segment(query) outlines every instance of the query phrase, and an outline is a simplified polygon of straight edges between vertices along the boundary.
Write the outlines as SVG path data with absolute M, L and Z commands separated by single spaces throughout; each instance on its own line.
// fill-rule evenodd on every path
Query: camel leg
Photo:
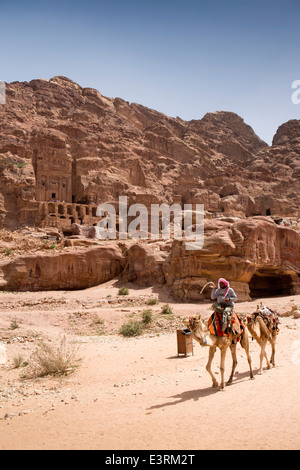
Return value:
M 230 377 L 226 385 L 230 385 L 232 382 L 234 373 L 237 365 L 237 361 L 236 346 L 237 346 L 236 343 L 235 343 L 230 346 L 230 347 L 232 358 L 232 369 Z
M 244 333 L 241 338 L 241 345 L 245 351 L 246 353 L 250 371 L 250 379 L 254 379 L 254 376 L 252 368 L 252 360 L 250 355 L 249 344 L 249 339 L 248 335 Z
M 273 337 L 270 341 L 272 349 L 272 353 L 271 355 L 270 362 L 274 368 L 275 366 L 275 349 L 276 337 Z
M 213 382 L 213 386 L 214 388 L 218 386 L 218 382 L 216 381 L 215 377 L 212 372 L 211 369 L 211 365 L 216 351 L 216 347 L 209 347 L 209 357 L 208 362 L 206 366 L 206 370 L 207 370 L 211 377 Z
M 262 364 L 263 364 L 263 360 L 265 357 L 267 364 L 267 368 L 270 369 L 271 367 L 271 366 L 267 357 L 267 355 L 265 351 L 266 346 L 267 342 L 267 339 L 264 339 L 260 341 L 261 350 L 260 357 L 260 368 L 258 373 L 261 375 L 263 373 L 263 369 Z
M 224 378 L 225 368 L 225 360 L 227 349 L 227 347 L 225 347 L 220 349 L 221 353 L 221 360 L 220 364 L 221 380 L 220 389 L 223 390 L 224 390 L 225 386 Z

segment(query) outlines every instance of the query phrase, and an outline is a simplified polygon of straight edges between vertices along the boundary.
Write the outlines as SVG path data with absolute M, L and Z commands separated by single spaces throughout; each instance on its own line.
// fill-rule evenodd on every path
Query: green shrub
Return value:
M 120 289 L 119 287 L 118 295 L 129 295 L 129 290 L 125 287 L 121 287 Z
M 145 325 L 150 324 L 152 322 L 153 318 L 152 310 L 150 309 L 145 309 L 142 313 L 142 320 Z
M 123 324 L 119 331 L 120 333 L 121 334 L 126 337 L 138 336 L 142 334 L 143 328 L 141 323 L 135 320 L 129 320 L 128 322 Z
M 158 300 L 155 298 L 149 298 L 146 303 L 148 304 L 146 305 L 154 305 L 158 304 Z
M 168 305 L 170 304 L 165 304 L 164 306 L 163 304 L 162 310 L 162 314 L 173 314 L 172 308 Z
M 16 162 L 11 164 L 13 166 L 15 166 L 20 169 L 26 166 L 27 165 L 29 164 L 27 163 L 19 163 Z

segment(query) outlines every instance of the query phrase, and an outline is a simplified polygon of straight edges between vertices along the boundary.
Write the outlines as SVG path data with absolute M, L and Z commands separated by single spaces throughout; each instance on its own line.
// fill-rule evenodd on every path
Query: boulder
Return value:
M 163 263 L 166 257 L 166 252 L 160 250 L 159 245 L 155 244 L 150 244 L 134 243 L 128 250 L 126 256 L 126 264 L 122 276 L 124 280 L 135 283 L 141 286 L 148 286 L 165 283 L 165 280 L 162 268 Z

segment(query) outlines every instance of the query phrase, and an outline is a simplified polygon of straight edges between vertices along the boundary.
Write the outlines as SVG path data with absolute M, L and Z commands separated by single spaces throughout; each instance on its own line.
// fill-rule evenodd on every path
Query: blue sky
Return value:
M 292 103 L 292 82 L 300 79 L 300 0 L 184 0 L 139 1 L 135 0 L 101 0 L 15 1 L 0 5 L 0 36 L 1 46 L 0 80 L 8 82 L 17 81 L 29 81 L 35 78 L 50 78 L 56 75 L 65 75 L 82 86 L 96 88 L 104 95 L 142 104 L 171 116 L 178 116 L 185 120 L 200 119 L 208 112 L 222 110 L 235 112 L 244 118 L 261 138 L 270 143 L 279 125 L 291 119 L 300 119 L 300 106 Z

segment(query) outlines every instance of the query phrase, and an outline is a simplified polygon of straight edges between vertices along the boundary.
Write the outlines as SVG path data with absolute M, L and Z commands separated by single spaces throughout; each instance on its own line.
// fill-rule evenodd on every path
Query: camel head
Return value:
M 246 319 L 247 323 L 249 323 L 250 324 L 254 322 L 256 317 L 256 312 L 248 314 L 246 314 L 246 318 L 242 319 L 245 321 Z
M 183 323 L 192 331 L 193 337 L 195 340 L 199 342 L 201 346 L 213 346 L 215 341 L 216 336 L 212 339 L 209 332 L 206 322 L 202 322 L 201 315 L 192 315 L 194 316 L 184 318 Z
M 192 331 L 196 329 L 202 322 L 201 317 L 201 315 L 195 315 L 193 316 L 184 318 L 183 321 L 184 324 Z

